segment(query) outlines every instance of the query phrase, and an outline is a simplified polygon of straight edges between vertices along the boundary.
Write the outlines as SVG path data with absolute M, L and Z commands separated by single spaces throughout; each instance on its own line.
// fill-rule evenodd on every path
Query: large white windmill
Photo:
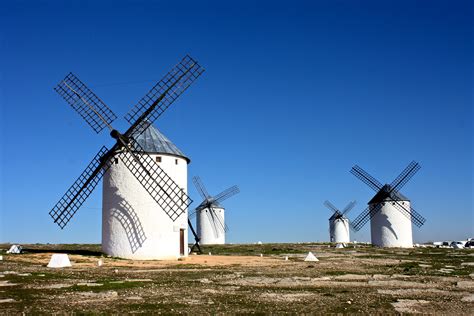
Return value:
M 104 102 L 71 73 L 64 78 L 55 89 L 82 117 L 98 134 L 106 127 L 116 142 L 110 150 L 103 146 L 85 170 L 49 213 L 55 223 L 64 228 L 89 196 L 104 176 L 103 193 L 102 248 L 105 253 L 112 256 L 135 259 L 174 259 L 188 255 L 187 246 L 187 224 L 191 225 L 187 215 L 188 207 L 192 201 L 187 194 L 187 164 L 189 160 L 165 137 L 150 125 L 203 73 L 204 69 L 191 57 L 185 56 L 172 70 L 149 91 L 125 117 L 131 126 L 122 134 L 110 125 L 117 117 Z
M 350 243 L 350 227 L 349 220 L 346 216 L 351 209 L 355 206 L 356 202 L 354 201 L 350 202 L 342 211 L 337 208 L 330 202 L 326 200 L 324 204 L 327 208 L 333 212 L 332 216 L 329 219 L 329 224 L 330 242 L 341 243 Z
M 114 157 L 114 161 L 104 175 L 103 183 L 102 228 L 102 248 L 103 252 L 112 256 L 131 259 L 174 259 L 188 254 L 187 209 L 172 222 L 166 212 L 158 211 L 159 207 L 153 198 L 132 173 L 126 167 L 127 153 L 120 153 Z M 183 196 L 187 193 L 187 166 L 190 161 L 175 145 L 151 124 L 141 135 L 131 135 L 143 150 L 142 155 L 146 155 L 170 177 L 182 192 Z
M 350 172 L 378 193 L 368 202 L 368 207 L 352 222 L 352 226 L 356 231 L 360 230 L 370 219 L 371 225 L 371 241 L 373 245 L 381 247 L 399 247 L 408 248 L 413 247 L 412 227 L 412 223 L 419 227 L 423 225 L 426 219 L 414 210 L 411 206 L 410 200 L 399 192 L 399 191 L 421 167 L 417 162 L 412 161 L 392 183 L 383 185 L 377 180 L 357 165 L 352 168 Z
M 194 214 L 196 215 L 198 240 L 201 245 L 217 244 L 225 244 L 225 234 L 228 230 L 228 227 L 225 223 L 225 209 L 221 203 L 230 197 L 240 192 L 239 188 L 235 185 L 214 196 L 211 196 L 206 189 L 199 177 L 195 176 L 193 180 L 197 190 L 203 199 L 200 205 L 195 210 Z

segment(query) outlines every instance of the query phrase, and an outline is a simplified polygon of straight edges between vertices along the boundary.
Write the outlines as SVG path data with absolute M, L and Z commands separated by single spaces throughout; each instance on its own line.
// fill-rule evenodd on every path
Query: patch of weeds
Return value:
M 67 289 L 69 291 L 78 291 L 82 292 L 86 291 L 99 292 L 114 290 L 118 291 L 123 290 L 140 287 L 145 288 L 154 282 L 134 281 L 124 281 L 118 280 L 116 281 L 105 281 L 100 282 L 100 281 L 95 282 L 103 285 L 92 286 L 82 285 L 75 285 Z

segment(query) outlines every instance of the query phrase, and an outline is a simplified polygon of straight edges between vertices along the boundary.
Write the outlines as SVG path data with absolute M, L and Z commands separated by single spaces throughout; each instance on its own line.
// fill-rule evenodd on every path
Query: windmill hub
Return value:
M 128 145 L 130 142 L 129 138 L 122 134 L 118 131 L 115 129 L 113 129 L 110 133 L 111 137 L 117 140 L 117 143 L 123 146 Z

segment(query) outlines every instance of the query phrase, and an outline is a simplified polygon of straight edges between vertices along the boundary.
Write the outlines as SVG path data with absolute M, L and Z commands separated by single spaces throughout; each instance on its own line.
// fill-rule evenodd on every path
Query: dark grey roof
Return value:
M 188 164 L 191 160 L 180 150 L 165 136 L 155 127 L 146 121 L 144 124 L 149 124 L 148 128 L 144 132 L 137 136 L 132 133 L 132 137 L 144 148 L 145 152 L 149 153 L 158 154 L 165 154 L 177 156 L 181 157 L 187 160 Z
M 392 190 L 390 185 L 386 184 L 379 191 L 368 203 L 369 204 L 375 204 L 380 203 L 384 201 L 396 200 L 401 201 L 410 201 L 408 198 L 398 191 L 396 190 Z
M 329 221 L 334 221 L 336 219 L 346 219 L 347 217 L 343 215 L 339 212 L 334 212 L 332 216 L 329 219 Z
M 206 199 L 197 207 L 196 206 L 196 211 L 200 211 L 207 208 L 222 208 L 224 207 L 217 202 L 212 200 Z

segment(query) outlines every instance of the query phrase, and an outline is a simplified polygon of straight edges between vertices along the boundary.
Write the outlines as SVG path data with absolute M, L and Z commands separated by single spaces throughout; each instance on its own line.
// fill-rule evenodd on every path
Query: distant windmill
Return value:
M 55 222 L 61 229 L 65 227 L 104 176 L 102 224 L 102 250 L 112 256 L 141 259 L 174 259 L 187 255 L 187 224 L 191 225 L 187 215 L 188 207 L 192 201 L 187 194 L 186 166 L 189 161 L 169 140 L 150 125 L 203 73 L 204 69 L 191 57 L 185 56 L 174 68 L 147 93 L 125 117 L 131 125 L 123 135 L 110 125 L 117 117 L 103 101 L 99 98 L 74 75 L 70 73 L 54 88 L 88 124 L 98 133 L 107 127 L 116 143 L 110 150 L 103 146 L 81 175 L 49 213 Z
M 355 206 L 356 202 L 354 201 L 351 202 L 341 211 L 337 208 L 330 202 L 326 200 L 324 204 L 327 208 L 333 212 L 332 216 L 329 219 L 329 225 L 330 241 L 338 243 L 350 243 L 350 230 L 349 219 L 345 215 Z
M 357 231 L 361 229 L 370 219 L 371 223 L 371 238 L 372 244 L 381 247 L 413 247 L 412 228 L 412 222 L 420 228 L 426 220 L 411 207 L 410 200 L 399 192 L 399 191 L 421 167 L 417 162 L 412 161 L 392 183 L 383 185 L 360 167 L 356 165 L 351 169 L 351 173 L 378 193 L 368 202 L 368 206 L 352 223 L 353 228 Z
M 196 176 L 193 178 L 193 182 L 197 190 L 203 199 L 200 205 L 195 210 L 194 215 L 196 215 L 197 221 L 197 233 L 199 241 L 202 245 L 213 244 L 225 244 L 225 234 L 228 230 L 228 227 L 225 223 L 225 210 L 221 203 L 230 197 L 240 192 L 239 188 L 235 185 L 214 196 L 210 195 L 204 186 L 200 178 Z

